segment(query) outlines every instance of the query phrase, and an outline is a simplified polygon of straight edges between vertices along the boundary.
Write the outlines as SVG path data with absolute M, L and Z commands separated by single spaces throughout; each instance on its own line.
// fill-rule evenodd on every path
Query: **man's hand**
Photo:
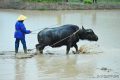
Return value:
M 29 32 L 32 33 L 32 31 Z

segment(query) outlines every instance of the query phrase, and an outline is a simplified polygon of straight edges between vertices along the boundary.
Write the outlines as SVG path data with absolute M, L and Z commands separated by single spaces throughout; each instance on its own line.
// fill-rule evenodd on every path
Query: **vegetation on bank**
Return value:
M 92 0 L 84 0 L 84 2 L 83 0 L 84 4 L 92 4 L 93 3 Z
M 0 0 L 0 8 L 1 8 L 5 9 L 3 8 L 16 9 L 22 9 L 37 10 L 86 10 L 101 9 L 120 9 L 120 0 Z
M 110 4 L 108 3 L 113 4 L 120 4 L 120 0 L 22 0 L 24 1 L 31 2 L 35 2 L 48 3 L 57 3 L 62 2 L 62 3 L 66 2 L 70 3 L 68 2 L 73 3 L 79 3 L 90 4 L 95 3 L 100 4 L 98 3 Z
M 48 2 L 46 3 L 53 2 L 62 2 L 64 0 L 23 0 L 23 1 L 36 2 Z

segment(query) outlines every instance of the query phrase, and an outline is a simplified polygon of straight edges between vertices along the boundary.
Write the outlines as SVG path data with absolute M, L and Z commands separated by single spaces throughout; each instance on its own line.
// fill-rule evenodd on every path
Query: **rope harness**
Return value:
M 49 46 L 53 46 L 59 43 L 72 36 L 76 34 L 80 29 L 79 29 L 72 34 L 67 37 L 64 38 L 55 43 Z
M 42 29 L 40 28 L 36 29 L 31 31 L 34 32 L 35 32 Z M 46 26 L 49 27 L 57 26 L 59 24 L 54 24 L 56 25 Z

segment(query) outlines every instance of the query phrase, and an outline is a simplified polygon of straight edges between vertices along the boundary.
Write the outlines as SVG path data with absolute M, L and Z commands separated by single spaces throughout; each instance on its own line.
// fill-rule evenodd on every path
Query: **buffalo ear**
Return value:
M 82 25 L 82 30 L 86 30 L 85 29 Z

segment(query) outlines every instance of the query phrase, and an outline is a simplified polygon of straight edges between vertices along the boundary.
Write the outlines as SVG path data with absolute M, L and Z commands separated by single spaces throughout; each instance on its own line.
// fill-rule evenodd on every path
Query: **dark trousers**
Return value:
M 25 53 L 27 53 L 27 49 L 26 42 L 24 38 L 22 39 L 17 39 L 16 37 L 15 44 L 15 53 L 18 53 L 19 44 L 20 40 L 23 46 L 24 52 Z

